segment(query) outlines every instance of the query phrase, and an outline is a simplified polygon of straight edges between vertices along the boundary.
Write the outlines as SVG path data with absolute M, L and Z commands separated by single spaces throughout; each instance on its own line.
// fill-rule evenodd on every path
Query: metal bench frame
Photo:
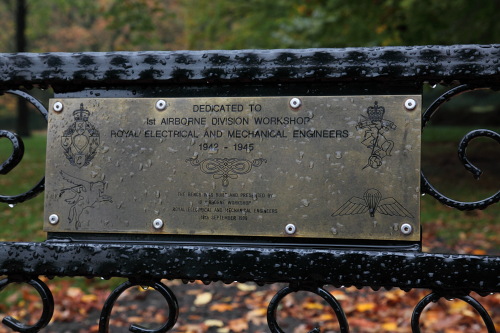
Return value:
M 27 282 L 41 294 L 44 311 L 40 319 L 34 326 L 27 326 L 8 316 L 3 322 L 16 331 L 33 332 L 46 326 L 52 315 L 54 303 L 50 289 L 37 277 L 44 276 L 124 277 L 130 280 L 111 294 L 102 311 L 100 331 L 107 331 L 111 310 L 116 299 L 124 290 L 134 285 L 150 286 L 160 292 L 169 303 L 170 313 L 169 321 L 157 330 L 147 330 L 137 326 L 130 328 L 135 332 L 165 332 L 175 325 L 178 311 L 175 295 L 159 280 L 174 279 L 230 282 L 234 281 L 264 283 L 287 282 L 290 286 L 280 291 L 270 303 L 268 311 L 268 323 L 272 332 L 282 332 L 276 321 L 276 309 L 281 299 L 288 293 L 300 290 L 311 291 L 323 297 L 335 309 L 342 332 L 348 332 L 349 326 L 340 304 L 322 287 L 327 284 L 335 286 L 369 286 L 376 290 L 381 287 L 397 287 L 402 289 L 423 288 L 433 291 L 415 307 L 412 323 L 413 332 L 419 332 L 419 317 L 427 304 L 442 297 L 462 299 L 472 305 L 482 316 L 489 332 L 496 332 L 491 318 L 481 305 L 468 294 L 473 291 L 483 295 L 500 291 L 500 257 L 456 254 L 433 254 L 411 249 L 356 247 L 354 243 L 337 249 L 322 245 L 275 244 L 242 240 L 236 237 L 217 241 L 185 238 L 174 242 L 144 241 L 130 242 L 111 242 L 104 239 L 77 241 L 54 239 L 39 243 L 3 242 L 0 246 L 0 273 L 9 277 L 0 282 L 0 289 L 13 282 Z M 79 53 L 17 54 L 0 54 L 0 91 L 16 94 L 28 100 L 47 118 L 47 113 L 43 105 L 20 88 L 53 88 L 56 97 L 101 97 L 274 96 L 308 92 L 312 95 L 330 94 L 421 93 L 424 83 L 461 84 L 436 100 L 423 115 L 423 127 L 440 105 L 459 93 L 480 88 L 500 89 L 500 45 L 459 45 L 443 46 L 286 50 Z M 421 192 L 431 195 L 444 204 L 462 210 L 483 209 L 500 201 L 500 191 L 486 199 L 470 203 L 453 200 L 438 192 L 422 173 L 421 178 Z M 459 156 L 466 168 L 477 178 L 481 172 L 468 161 L 465 151 L 469 142 L 477 137 L 488 137 L 500 143 L 500 134 L 487 130 L 478 130 L 467 134 L 459 144 Z M 23 140 L 10 131 L 0 130 L 0 137 L 7 137 L 14 146 L 14 154 L 0 166 L 0 173 L 7 174 L 23 157 Z M 44 190 L 44 179 L 31 190 L 15 196 L 0 196 L 0 202 L 15 204 L 28 200 Z

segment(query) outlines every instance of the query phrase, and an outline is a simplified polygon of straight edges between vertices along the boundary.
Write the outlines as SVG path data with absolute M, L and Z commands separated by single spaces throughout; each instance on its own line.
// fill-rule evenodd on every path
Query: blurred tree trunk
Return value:
M 26 34 L 25 36 L 27 11 L 26 0 L 17 0 L 16 7 L 16 52 L 26 52 Z M 29 111 L 28 104 L 26 100 L 18 97 L 17 108 L 17 127 L 16 131 L 18 135 L 27 137 L 31 135 L 29 127 Z

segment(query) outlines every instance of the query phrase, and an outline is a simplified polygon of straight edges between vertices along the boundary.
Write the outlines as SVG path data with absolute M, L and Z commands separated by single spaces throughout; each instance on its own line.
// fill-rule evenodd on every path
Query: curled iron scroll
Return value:
M 0 174 L 6 175 L 13 169 L 15 168 L 22 159 L 24 154 L 24 144 L 21 138 L 16 134 L 6 130 L 0 130 L 0 139 L 5 138 L 9 139 L 13 147 L 13 151 L 10 157 L 0 165 Z M 43 177 L 33 188 L 26 192 L 18 195 L 14 195 L 10 196 L 6 195 L 0 195 L 0 202 L 11 204 L 15 204 L 23 202 L 36 196 L 44 190 L 45 178 Z M 37 110 L 43 115 L 47 122 L 48 113 L 45 107 L 34 97 L 20 90 L 7 90 L 7 91 L 2 92 L 19 96 L 34 105 Z
M 293 292 L 302 291 L 306 291 L 311 292 L 323 298 L 331 306 L 335 313 L 339 322 L 340 328 L 340 332 L 345 333 L 349 333 L 349 325 L 345 314 L 340 303 L 336 299 L 336 298 L 323 288 L 304 285 L 297 286 L 291 286 L 285 287 L 278 291 L 269 304 L 267 311 L 267 319 L 270 330 L 274 333 L 284 333 L 284 332 L 277 323 L 276 313 L 279 304 L 284 297 Z M 315 333 L 320 331 L 317 327 L 309 333 Z
M 445 205 L 462 210 L 466 210 L 483 209 L 491 205 L 500 201 L 500 188 L 496 193 L 485 199 L 472 202 L 463 202 L 452 199 L 439 192 L 435 187 L 433 187 L 422 171 L 421 173 L 421 183 L 422 193 L 429 194 Z M 478 129 L 468 133 L 463 137 L 458 146 L 458 155 L 460 160 L 466 169 L 477 179 L 481 176 L 482 171 L 471 163 L 467 158 L 466 151 L 468 144 L 474 139 L 480 137 L 488 137 L 500 143 L 500 134 L 490 130 L 484 129 Z M 476 87 L 472 87 L 466 84 L 451 89 L 442 95 L 432 103 L 422 116 L 422 130 L 432 116 L 440 106 L 451 98 L 460 94 L 476 89 Z
M 166 332 L 174 326 L 177 320 L 179 309 L 176 297 L 170 289 L 162 283 L 158 281 L 153 281 L 141 282 L 128 280 L 119 286 L 110 294 L 105 303 L 101 312 L 99 324 L 99 332 L 104 333 L 109 331 L 109 321 L 114 304 L 120 295 L 126 290 L 135 286 L 144 286 L 151 287 L 158 291 L 165 299 L 168 305 L 169 311 L 168 316 L 168 320 L 164 325 L 157 329 L 149 329 L 133 324 L 130 327 L 128 331 L 138 333 L 161 333 Z
M 432 302 L 437 302 L 441 298 L 445 298 L 449 299 L 454 298 L 462 300 L 470 305 L 479 313 L 483 320 L 486 326 L 488 333 L 495 333 L 496 331 L 495 326 L 489 314 L 483 306 L 475 299 L 469 295 L 461 295 L 454 297 L 444 296 L 436 292 L 432 292 L 421 300 L 414 309 L 411 320 L 411 327 L 413 333 L 420 333 L 420 317 L 423 311 L 428 304 Z
M 48 325 L 52 317 L 54 310 L 54 302 L 52 294 L 50 290 L 46 284 L 37 278 L 24 280 L 24 279 L 9 278 L 0 281 L 0 290 L 2 290 L 11 283 L 16 283 L 25 282 L 34 287 L 37 292 L 40 295 L 43 307 L 42 313 L 40 319 L 33 325 L 27 325 L 20 322 L 12 317 L 5 317 L 2 321 L 2 323 L 17 332 L 28 333 L 37 332 Z

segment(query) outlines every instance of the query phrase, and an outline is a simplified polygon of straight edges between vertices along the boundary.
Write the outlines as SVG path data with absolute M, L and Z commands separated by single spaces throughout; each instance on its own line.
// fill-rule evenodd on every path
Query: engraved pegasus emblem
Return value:
M 413 218 L 413 215 L 409 212 L 396 200 L 393 197 L 383 198 L 380 192 L 376 189 L 367 189 L 362 198 L 354 196 L 352 197 L 333 213 L 332 216 L 354 215 L 369 212 L 370 216 L 374 217 L 376 212 L 385 215 L 406 217 Z
M 88 208 L 93 208 L 96 203 L 101 202 L 112 202 L 111 196 L 103 194 L 107 186 L 107 183 L 103 181 L 91 182 L 69 175 L 61 170 L 60 173 L 64 180 L 74 185 L 74 186 L 62 189 L 59 194 L 59 197 L 68 192 L 73 195 L 64 200 L 71 205 L 68 217 L 69 223 L 75 223 L 75 227 L 77 230 L 81 226 L 80 217 L 83 211 Z

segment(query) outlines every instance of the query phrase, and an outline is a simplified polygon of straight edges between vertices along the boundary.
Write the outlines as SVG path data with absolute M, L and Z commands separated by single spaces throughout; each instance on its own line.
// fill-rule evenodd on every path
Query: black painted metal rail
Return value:
M 48 85 L 70 90 L 86 87 L 105 87 L 123 85 L 150 84 L 190 84 L 233 83 L 244 84 L 250 82 L 273 83 L 280 82 L 307 81 L 338 82 L 369 81 L 373 83 L 395 81 L 428 81 L 432 83 L 458 81 L 481 85 L 498 84 L 500 45 L 459 45 L 457 46 L 426 46 L 330 49 L 206 51 L 86 53 L 10 54 L 0 55 L 0 88 L 11 89 L 15 86 Z
M 124 277 L 130 280 L 113 292 L 103 308 L 100 324 L 100 332 L 106 332 L 114 302 L 123 291 L 135 285 L 151 286 L 162 294 L 170 308 L 169 321 L 155 331 L 136 326 L 131 327 L 132 332 L 165 332 L 172 328 L 179 314 L 175 295 L 159 281 L 164 278 L 174 279 L 212 281 L 251 281 L 259 283 L 287 282 L 291 285 L 279 292 L 268 306 L 268 321 L 271 332 L 283 332 L 276 321 L 276 309 L 282 298 L 290 292 L 305 290 L 318 294 L 332 306 L 340 322 L 341 332 L 349 332 L 348 321 L 339 303 L 321 287 L 327 284 L 339 286 L 397 287 L 402 289 L 423 288 L 433 291 L 415 307 L 411 325 L 413 332 L 419 332 L 420 315 L 427 304 L 442 297 L 463 299 L 479 312 L 489 332 L 496 332 L 487 310 L 467 294 L 473 291 L 483 295 L 500 291 L 500 257 L 486 256 L 423 253 L 414 249 L 332 248 L 310 245 L 233 243 L 175 242 L 142 241 L 130 242 L 52 240 L 40 243 L 21 243 L 5 242 L 0 244 L 0 273 L 9 277 L 0 282 L 0 290 L 12 282 L 27 282 L 41 294 L 44 311 L 39 321 L 31 327 L 10 318 L 3 319 L 6 325 L 19 332 L 36 332 L 47 325 L 52 315 L 54 303 L 49 288 L 37 277 L 46 276 Z M 34 87 L 53 88 L 57 97 L 200 96 L 265 96 L 300 92 L 309 95 L 404 92 L 420 93 L 423 83 L 461 83 L 434 102 L 423 116 L 423 126 L 443 103 L 460 93 L 480 88 L 500 89 L 500 45 L 459 45 L 404 47 L 290 50 L 271 50 L 152 52 L 17 54 L 0 54 L 0 91 L 19 95 L 29 100 L 46 117 L 45 107 L 20 89 Z M 421 193 L 428 193 L 443 203 L 461 210 L 483 209 L 500 201 L 500 191 L 485 199 L 475 202 L 460 202 L 439 193 L 422 173 Z M 459 145 L 459 156 L 465 168 L 478 178 L 480 170 L 468 161 L 465 151 L 469 142 L 478 137 L 488 137 L 500 143 L 500 135 L 494 131 L 478 130 L 467 134 Z M 23 143 L 21 138 L 9 131 L 1 130 L 0 136 L 9 139 L 15 148 L 12 157 L 0 166 L 0 174 L 7 174 L 22 159 Z M 12 204 L 23 202 L 43 191 L 43 179 L 30 192 L 13 196 L 0 196 L 0 202 Z
M 232 281 L 266 283 L 282 282 L 342 286 L 367 286 L 377 289 L 384 287 L 397 287 L 402 289 L 423 288 L 453 293 L 467 293 L 474 291 L 483 294 L 499 291 L 500 282 L 497 274 L 500 270 L 500 257 L 412 252 L 315 249 L 311 248 L 254 247 L 206 245 L 114 244 L 49 242 L 40 243 L 4 243 L 0 249 L 0 274 L 60 276 L 122 277 L 133 279 L 139 276 L 145 280 L 174 279 L 232 282 Z

